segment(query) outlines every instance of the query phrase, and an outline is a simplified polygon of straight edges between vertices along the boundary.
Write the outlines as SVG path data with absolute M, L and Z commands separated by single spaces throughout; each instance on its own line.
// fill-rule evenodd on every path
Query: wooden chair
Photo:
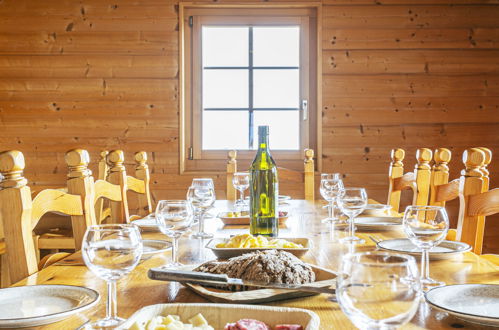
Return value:
M 485 224 L 485 217 L 499 212 L 499 189 L 488 190 L 489 179 L 487 174 L 484 170 L 485 162 L 487 158 L 486 153 L 480 148 L 470 148 L 465 151 L 463 155 L 463 161 L 465 168 L 461 173 L 459 188 L 459 195 L 460 205 L 457 229 L 457 240 L 470 244 L 476 254 L 481 254 L 482 250 Z
M 286 168 L 278 167 L 278 175 L 280 181 L 286 181 L 304 185 L 304 199 L 312 201 L 315 199 L 315 170 L 313 157 L 315 152 L 311 149 L 305 149 L 304 172 L 292 170 Z M 232 200 L 236 200 L 236 192 L 232 185 L 232 179 L 233 175 L 237 170 L 237 162 L 236 157 L 237 153 L 234 151 L 229 151 L 228 155 L 227 170 L 227 199 Z
M 71 216 L 73 228 L 73 245 L 79 249 L 87 226 L 95 223 L 95 216 L 93 206 L 93 197 L 91 172 L 87 169 L 88 161 L 88 154 L 82 154 L 80 159 L 65 158 L 69 166 L 68 183 L 68 193 L 55 189 L 46 189 L 41 191 L 32 200 L 31 191 L 23 174 L 25 163 L 23 154 L 18 151 L 8 151 L 0 153 L 0 171 L 5 178 L 0 184 L 0 220 L 4 227 L 10 282 L 14 283 L 38 271 L 37 253 L 33 239 L 33 229 L 43 215 L 49 212 L 53 212 Z
M 152 213 L 152 206 L 150 188 L 150 177 L 149 168 L 147 162 L 147 152 L 141 151 L 134 154 L 134 159 L 136 164 L 135 171 L 135 177 L 128 175 L 126 177 L 126 190 L 133 192 L 136 196 L 137 194 L 139 214 L 137 215 L 129 215 L 129 220 L 132 221 Z M 107 158 L 109 154 L 108 150 L 101 152 L 101 159 L 99 162 L 99 180 L 108 180 L 110 169 L 108 162 L 113 166 L 112 160 Z M 96 214 L 100 222 L 111 216 L 111 209 L 103 199 L 96 204 Z
M 389 169 L 389 188 L 387 204 L 391 205 L 394 211 L 399 212 L 401 193 L 404 190 L 412 189 L 413 195 L 412 205 L 427 205 L 430 193 L 430 185 L 431 169 L 430 162 L 432 158 L 432 150 L 425 148 L 421 148 L 417 150 L 416 155 L 417 163 L 416 163 L 414 172 L 408 172 L 404 174 L 404 168 L 403 161 L 405 157 L 405 150 L 398 148 L 391 151 L 391 161 Z
M 90 175 L 91 181 L 92 197 L 89 202 L 93 210 L 94 218 L 94 223 L 101 223 L 101 217 L 95 214 L 96 205 L 98 205 L 102 198 L 110 202 L 110 212 L 111 216 L 109 220 L 110 223 L 128 223 L 128 206 L 126 196 L 126 173 L 123 163 L 124 159 L 122 150 L 116 150 L 109 153 L 108 160 L 110 167 L 109 171 L 114 174 L 113 180 L 120 184 L 114 184 L 105 180 L 98 180 L 94 182 Z M 80 246 L 75 246 L 71 232 L 61 232 L 55 233 L 48 233 L 41 235 L 38 239 L 38 245 L 39 249 L 48 249 L 52 250 L 69 249 L 74 249 L 78 250 Z M 89 159 L 88 152 L 81 149 L 75 149 L 67 152 L 65 157 L 67 165 L 70 169 L 75 166 L 80 166 L 85 161 L 88 165 Z M 71 192 L 70 187 L 71 182 L 68 179 L 68 191 Z M 75 232 L 74 226 L 72 232 Z
M 449 182 L 449 169 L 448 164 L 451 159 L 451 150 L 444 148 L 435 149 L 434 156 L 434 163 L 432 167 L 430 186 L 430 200 L 429 205 L 440 206 L 444 207 L 446 202 L 454 199 L 458 197 L 459 178 Z
M 135 171 L 135 177 L 127 175 L 127 189 L 132 192 L 137 196 L 138 200 L 139 214 L 137 215 L 130 216 L 130 221 L 137 219 L 152 213 L 152 208 L 150 188 L 150 175 L 149 168 L 147 162 L 148 159 L 146 151 L 141 151 L 134 154 L 134 159 L 136 164 Z
M 434 158 L 434 164 L 432 168 L 432 172 L 430 186 L 430 200 L 429 205 L 440 206 L 445 207 L 446 202 L 459 198 L 459 193 L 460 177 L 449 182 L 449 169 L 448 164 L 451 159 L 451 150 L 444 148 L 435 149 Z M 489 173 L 486 167 L 490 164 L 492 157 L 492 153 L 490 149 L 483 147 L 479 147 L 478 149 L 483 151 L 485 156 L 485 162 L 481 169 L 484 174 L 484 191 L 488 191 L 488 177 Z M 450 229 L 446 238 L 448 240 L 457 240 L 457 229 Z

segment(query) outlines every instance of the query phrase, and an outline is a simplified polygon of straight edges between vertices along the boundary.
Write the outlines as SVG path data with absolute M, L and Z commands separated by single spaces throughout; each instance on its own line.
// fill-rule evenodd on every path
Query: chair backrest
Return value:
M 315 186 L 314 161 L 313 159 L 314 155 L 314 151 L 311 149 L 305 149 L 304 168 L 303 172 L 292 170 L 280 167 L 278 167 L 278 171 L 279 179 L 284 181 L 300 183 L 304 185 L 304 199 L 311 201 L 315 200 Z
M 463 161 L 465 168 L 461 173 L 459 189 L 459 195 L 460 205 L 457 229 L 457 240 L 470 244 L 473 248 L 473 252 L 481 255 L 482 251 L 485 223 L 485 217 L 499 212 L 499 189 L 495 189 L 488 191 L 489 180 L 487 174 L 485 162 L 487 158 L 486 152 L 481 148 L 469 148 L 463 154 Z
M 315 152 L 311 149 L 305 149 L 304 168 L 303 172 L 280 167 L 278 167 L 278 172 L 279 180 L 282 181 L 291 182 L 299 184 L 303 184 L 304 194 L 304 199 L 312 201 L 315 199 L 315 169 L 313 157 Z M 237 170 L 237 162 L 236 158 L 237 154 L 235 151 L 229 151 L 228 155 L 227 170 L 227 199 L 232 200 L 236 200 L 236 192 L 232 185 L 232 179 L 233 175 Z
M 84 215 L 75 215 L 71 216 L 73 236 L 75 241 L 75 249 L 80 250 L 84 234 L 88 226 L 92 225 L 97 223 L 95 213 L 95 191 L 94 180 L 92 176 L 92 172 L 87 168 L 90 161 L 89 153 L 85 150 L 79 149 L 74 149 L 67 152 L 65 156 L 65 160 L 68 167 L 67 184 L 67 190 L 68 194 L 79 195 L 83 204 Z M 87 212 L 86 210 L 92 210 Z
M 110 223 L 128 223 L 129 219 L 128 203 L 126 194 L 127 188 L 127 177 L 124 162 L 124 155 L 122 150 L 112 150 L 107 156 L 107 162 L 109 166 L 109 173 L 106 180 L 99 180 L 95 181 L 95 187 L 94 204 L 98 204 L 100 197 L 109 200 L 110 208 L 110 212 L 108 214 L 105 209 L 102 210 L 100 214 L 98 209 L 96 216 L 98 224 L 107 218 L 107 213 L 110 217 Z
M 459 183 L 459 178 L 449 182 L 449 169 L 448 164 L 451 159 L 451 151 L 446 148 L 437 148 L 434 153 L 434 162 L 432 169 L 430 187 L 430 198 L 429 205 L 440 206 L 445 206 L 445 203 L 458 197 Z
M 404 168 L 403 161 L 405 157 L 405 150 L 399 148 L 391 150 L 391 162 L 389 166 L 389 187 L 387 204 L 391 205 L 393 210 L 398 212 L 400 207 L 401 191 L 410 189 L 413 193 L 412 205 L 427 205 L 429 196 L 430 188 L 431 167 L 430 162 L 432 158 L 432 150 L 425 148 L 421 148 L 417 150 L 416 155 L 417 163 L 416 163 L 414 172 L 410 172 L 404 173 Z
M 489 189 L 490 181 L 489 176 L 489 172 L 487 168 L 490 163 L 491 163 L 492 157 L 492 151 L 489 149 L 485 147 L 480 147 L 477 149 L 480 149 L 483 153 L 484 151 L 485 158 L 484 163 L 482 167 L 482 171 L 484 175 L 484 185 L 483 190 L 486 191 Z
M 150 175 L 149 168 L 147 162 L 147 154 L 144 150 L 139 152 L 135 153 L 134 158 L 136 164 L 135 171 L 135 177 L 127 175 L 127 189 L 137 194 L 138 199 L 139 215 L 149 215 L 152 211 L 152 207 L 150 189 L 149 187 L 150 183 Z
M 110 216 L 110 209 L 108 205 L 108 200 L 101 198 L 96 201 L 95 207 L 95 212 L 97 220 L 100 222 L 104 219 Z M 106 180 L 108 175 L 109 169 L 106 158 L 109 153 L 106 149 L 100 153 L 100 159 L 98 165 L 98 180 Z
M 232 150 L 228 152 L 227 168 L 226 173 L 227 178 L 226 179 L 226 199 L 229 200 L 233 201 L 237 199 L 237 193 L 235 187 L 234 187 L 232 182 L 234 174 L 235 173 L 237 172 L 237 163 L 236 159 L 237 155 L 237 151 L 233 150 Z
M 0 154 L 0 171 L 5 178 L 0 184 L 0 222 L 3 224 L 7 249 L 7 259 L 9 264 L 10 280 L 14 283 L 30 275 L 38 270 L 36 252 L 33 239 L 33 229 L 45 213 L 54 212 L 72 216 L 76 245 L 81 247 L 83 229 L 95 219 L 93 206 L 88 208 L 88 202 L 92 197 L 92 190 L 87 191 L 93 181 L 91 173 L 87 168 L 88 162 L 88 154 L 81 153 L 79 158 L 66 158 L 66 162 L 71 165 L 68 176 L 68 191 L 76 192 L 81 191 L 81 195 L 72 194 L 56 189 L 46 189 L 41 191 L 32 199 L 31 190 L 27 184 L 27 180 L 23 176 L 23 171 L 25 167 L 24 155 L 19 151 L 5 151 Z
M 428 205 L 429 198 L 430 194 L 430 188 L 431 168 L 430 163 L 432 159 L 432 151 L 427 148 L 421 148 L 417 149 L 416 156 L 417 161 L 414 172 L 416 184 L 416 195 L 414 199 L 415 200 L 414 205 Z

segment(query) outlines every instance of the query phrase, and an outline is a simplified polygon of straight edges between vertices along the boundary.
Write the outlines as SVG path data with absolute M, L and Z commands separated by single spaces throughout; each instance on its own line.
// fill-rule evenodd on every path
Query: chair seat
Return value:
M 68 229 L 55 228 L 46 233 L 41 234 L 38 239 L 38 249 L 75 249 L 74 239 L 73 235 L 72 230 Z

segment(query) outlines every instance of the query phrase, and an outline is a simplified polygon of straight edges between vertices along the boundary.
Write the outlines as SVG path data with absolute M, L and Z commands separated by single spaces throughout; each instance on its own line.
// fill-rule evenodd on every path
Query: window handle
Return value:
M 306 121 L 308 118 L 308 100 L 302 100 L 302 117 L 303 121 Z

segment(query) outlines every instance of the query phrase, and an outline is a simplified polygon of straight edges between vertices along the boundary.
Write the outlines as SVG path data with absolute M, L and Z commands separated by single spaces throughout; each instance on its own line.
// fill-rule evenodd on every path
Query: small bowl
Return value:
M 362 213 L 362 215 L 377 216 L 390 216 L 389 210 L 391 210 L 391 205 L 379 204 L 368 204 Z
M 273 249 L 286 251 L 300 258 L 308 252 L 312 245 L 312 242 L 307 238 L 293 238 L 281 237 L 292 243 L 302 244 L 303 248 L 217 248 L 216 245 L 220 243 L 225 243 L 230 239 L 224 238 L 215 238 L 211 240 L 207 243 L 206 248 L 211 249 L 217 258 L 222 259 L 226 259 L 248 253 L 258 251 L 269 250 Z

